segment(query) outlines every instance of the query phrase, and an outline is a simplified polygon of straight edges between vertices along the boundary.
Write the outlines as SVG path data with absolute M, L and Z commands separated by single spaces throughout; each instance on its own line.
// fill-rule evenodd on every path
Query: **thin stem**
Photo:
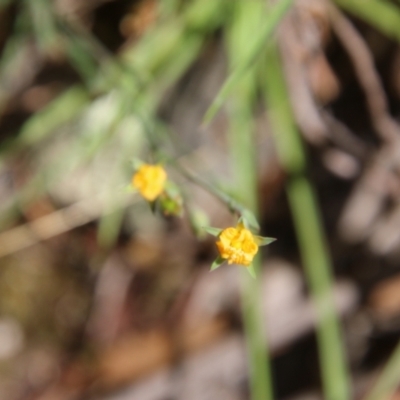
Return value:
M 318 317 L 317 336 L 325 395 L 327 399 L 335 400 L 349 399 L 349 393 L 348 382 L 339 325 L 335 312 L 332 295 L 332 289 L 331 264 L 325 243 L 314 192 L 310 183 L 306 178 L 300 176 L 292 179 L 287 185 L 287 192 L 290 206 L 293 216 L 301 253 L 308 281 L 315 304 Z
M 268 57 L 264 71 L 265 95 L 269 110 L 279 157 L 286 170 L 291 177 L 287 185 L 287 192 L 289 203 L 292 213 L 306 275 L 318 316 L 317 337 L 325 398 L 329 400 L 345 400 L 350 398 L 350 390 L 347 370 L 339 323 L 335 310 L 332 293 L 332 267 L 330 257 L 326 246 L 324 234 L 315 194 L 311 184 L 304 175 L 306 157 L 302 145 L 299 133 L 294 122 L 282 71 L 282 67 L 276 45 L 271 45 L 268 52 Z
M 175 160 L 170 160 L 176 170 L 189 181 L 193 183 L 202 188 L 214 196 L 227 206 L 231 212 L 237 213 L 240 217 L 246 210 L 244 206 L 220 189 L 214 185 L 211 184 L 205 180 L 191 173 Z
M 237 83 L 229 102 L 230 120 L 229 142 L 234 176 L 237 192 L 241 195 L 240 199 L 253 213 L 257 214 L 258 207 L 257 194 L 257 168 L 253 116 L 253 107 L 256 77 L 254 65 Z M 247 271 L 243 271 L 241 296 L 242 304 L 242 312 L 250 371 L 249 375 L 250 379 L 251 400 L 273 400 L 273 389 L 270 360 L 265 330 L 264 319 L 261 312 L 261 294 L 260 279 L 253 279 L 248 275 Z M 231 29 L 232 45 L 230 55 L 232 60 L 243 56 L 249 33 L 245 27 L 256 23 L 263 10 L 254 5 L 252 10 L 248 4 L 237 3 L 236 18 Z M 256 274 L 260 276 L 261 266 L 261 259 L 259 254 L 252 263 Z
M 243 270 L 242 277 L 242 312 L 246 342 L 250 367 L 251 400 L 273 400 L 273 395 L 272 374 L 266 339 L 266 334 L 261 311 L 261 293 L 260 280 L 251 278 L 247 272 Z M 261 264 L 261 260 L 259 255 L 252 261 L 256 271 L 260 271 Z
M 396 348 L 381 374 L 370 393 L 366 396 L 364 400 L 374 400 L 389 399 L 390 397 L 395 391 L 400 381 L 399 375 L 400 367 L 400 342 Z

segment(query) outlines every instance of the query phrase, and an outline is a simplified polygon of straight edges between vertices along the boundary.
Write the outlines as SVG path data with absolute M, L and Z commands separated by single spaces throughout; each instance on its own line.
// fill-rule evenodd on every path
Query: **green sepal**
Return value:
M 247 229 L 249 229 L 249 225 L 247 220 L 244 218 L 242 217 L 244 216 L 240 216 L 238 220 L 237 225 L 243 224 L 242 225 Z
M 158 199 L 162 213 L 166 216 L 171 216 L 182 217 L 183 215 L 183 210 L 182 199 L 180 198 L 171 198 L 167 196 L 160 196 Z
M 277 240 L 274 238 L 258 236 L 255 235 L 253 236 L 255 241 L 258 246 L 264 246 L 270 244 Z
M 253 263 L 252 265 L 251 263 L 246 269 L 252 278 L 256 279 L 256 273 L 254 267 Z
M 210 271 L 212 271 L 220 267 L 226 260 L 219 256 L 214 260 L 214 261 L 211 266 Z
M 179 187 L 174 183 L 170 181 L 167 181 L 164 190 L 164 192 L 160 195 L 158 199 L 160 203 L 160 207 L 164 215 L 169 216 L 176 216 L 181 217 L 183 214 L 183 199 L 181 195 Z
M 203 227 L 204 230 L 208 233 L 216 237 L 220 236 L 218 235 L 224 230 L 222 229 L 211 227 Z
M 246 209 L 245 208 L 242 212 L 240 220 L 242 220 L 243 223 L 247 229 L 252 228 L 258 231 L 260 230 L 260 226 L 255 216 L 250 210 Z

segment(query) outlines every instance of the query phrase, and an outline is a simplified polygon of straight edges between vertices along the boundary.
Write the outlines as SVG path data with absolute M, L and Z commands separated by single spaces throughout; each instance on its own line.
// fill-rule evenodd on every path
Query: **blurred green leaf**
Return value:
M 31 41 L 27 34 L 13 34 L 7 41 L 0 60 L 0 114 L 6 106 L 9 99 L 12 95 L 12 90 L 19 87 L 20 79 L 20 71 L 23 71 L 27 60 L 31 58 Z
M 251 210 L 257 210 L 257 200 L 255 194 L 255 189 L 257 185 L 257 158 L 254 143 L 255 138 L 254 109 L 257 99 L 258 85 L 256 64 L 252 63 L 233 88 L 229 98 L 226 109 L 229 116 L 229 143 L 232 160 L 232 170 L 235 177 L 235 186 L 238 188 L 234 196 Z M 258 1 L 245 2 L 239 1 L 232 4 L 232 20 L 227 30 L 227 35 L 226 39 L 228 51 L 229 65 L 233 68 L 240 64 L 241 60 L 247 59 L 251 55 L 252 49 L 248 44 L 254 42 L 254 33 L 262 30 L 267 12 L 266 3 Z M 249 217 L 252 222 L 247 224 L 258 230 L 258 224 L 254 224 L 254 218 Z
M 252 264 L 247 267 L 246 268 L 247 272 L 249 273 L 251 277 L 255 279 L 256 278 L 256 274 L 255 269 L 253 264 Z
M 373 400 L 390 399 L 395 393 L 399 383 L 400 359 L 400 343 L 399 343 L 392 354 L 390 358 L 384 367 L 379 376 L 372 389 L 364 398 L 364 400 Z
M 245 226 L 252 228 L 256 230 L 259 230 L 260 228 L 259 224 L 254 214 L 248 209 L 244 209 L 242 212 L 242 217 L 244 221 Z
M 331 399 L 351 399 L 350 392 L 349 377 L 341 335 L 339 322 L 336 313 L 332 296 L 332 290 L 333 284 L 331 259 L 326 249 L 325 236 L 319 214 L 319 208 L 313 188 L 308 180 L 304 175 L 306 160 L 306 156 L 303 150 L 302 139 L 295 122 L 290 104 L 278 47 L 275 43 L 269 46 L 263 76 L 264 93 L 276 145 L 281 163 L 288 173 L 293 174 L 287 183 L 287 193 L 296 231 L 306 275 L 316 307 L 319 322 L 317 326 L 317 335 L 324 393 L 324 398 Z
M 265 237 L 258 236 L 254 236 L 256 242 L 258 246 L 264 246 L 269 244 L 277 240 L 275 238 Z
M 200 209 L 192 207 L 187 207 L 189 216 L 189 221 L 192 229 L 197 238 L 202 239 L 204 239 L 206 235 L 206 229 L 203 227 L 207 226 L 210 222 L 207 213 Z
M 400 39 L 400 8 L 385 0 L 334 0 L 337 4 L 345 10 L 353 14 L 368 23 L 369 23 L 386 35 L 399 41 Z
M 293 2 L 293 0 L 281 0 L 266 13 L 266 18 L 261 31 L 254 35 L 254 40 L 248 44 L 249 50 L 246 58 L 242 58 L 227 79 L 205 115 L 204 120 L 205 123 L 209 123 L 223 104 L 233 88 L 252 64 L 262 52 L 263 47 L 267 45 L 267 40 L 281 20 Z
M 226 260 L 219 256 L 220 257 L 217 257 L 214 261 L 211 266 L 210 271 L 212 271 L 220 267 Z
M 52 9 L 53 3 L 47 0 L 36 0 L 34 1 L 28 0 L 23 3 L 28 6 L 34 30 L 35 37 L 40 49 L 47 53 L 59 50 L 56 48 L 60 46 L 58 30 L 57 30 L 53 16 Z
M 105 213 L 101 216 L 98 230 L 97 231 L 97 240 L 99 244 L 102 248 L 108 249 L 112 247 L 116 243 L 120 230 L 123 220 L 124 212 L 124 208 L 120 208 L 109 213 Z
M 219 235 L 223 230 L 223 229 L 211 227 L 203 227 L 204 230 L 208 233 L 216 237 L 220 236 Z
M 85 47 L 81 40 L 75 37 L 67 36 L 68 40 L 67 41 L 66 49 L 68 57 L 71 63 L 76 70 L 82 78 L 87 84 L 94 80 L 97 76 L 99 69 L 95 59 L 91 54 Z
M 165 192 L 169 195 L 167 196 L 174 197 L 181 196 L 181 192 L 179 187 L 175 182 L 168 180 L 167 181 L 165 187 Z
M 228 50 L 230 69 L 234 68 L 244 59 L 251 57 L 254 50 L 250 44 L 254 42 L 255 38 L 260 30 L 262 30 L 265 24 L 265 18 L 268 14 L 267 3 L 262 1 L 235 1 L 231 3 L 231 20 L 227 26 L 227 35 L 226 39 Z
M 191 3 L 184 12 L 184 18 L 186 23 L 189 28 L 207 32 L 216 28 L 227 17 L 226 10 L 227 6 L 231 0 L 196 0 Z
M 174 21 L 159 25 L 148 32 L 137 45 L 126 51 L 123 56 L 123 62 L 133 66 L 141 75 L 146 80 L 152 79 L 159 69 L 163 67 L 165 63 L 173 52 L 178 48 L 184 36 L 183 24 L 178 21 Z
M 46 138 L 55 131 L 54 130 L 76 117 L 82 112 L 82 108 L 87 105 L 90 100 L 85 90 L 79 86 L 74 86 L 64 92 L 43 109 L 32 116 L 23 126 L 17 140 L 18 145 L 33 145 Z
M 162 19 L 163 18 L 167 18 L 173 16 L 179 9 L 181 5 L 181 4 L 180 0 L 163 0 L 163 1 L 159 3 L 159 11 Z
M 275 143 L 281 162 L 288 172 L 292 173 L 296 173 L 304 169 L 306 163 L 306 159 L 303 150 L 303 144 L 301 139 L 297 132 L 297 128 L 294 121 L 285 82 L 281 72 L 282 68 L 277 54 L 275 57 L 270 57 L 264 61 L 260 74 L 261 80 L 261 84 L 266 104 L 268 104 L 268 113 L 273 125 L 279 127 L 279 133 L 275 134 L 276 139 Z M 275 74 L 280 70 L 279 77 Z M 267 49 L 271 52 L 272 46 Z
M 4 8 L 13 2 L 15 0 L 0 0 L 0 9 L 3 8 Z

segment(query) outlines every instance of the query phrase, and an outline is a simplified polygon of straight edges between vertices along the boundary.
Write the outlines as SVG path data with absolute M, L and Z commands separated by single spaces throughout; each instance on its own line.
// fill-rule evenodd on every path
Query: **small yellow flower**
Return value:
M 142 164 L 134 175 L 132 179 L 132 186 L 136 188 L 145 199 L 149 201 L 153 201 L 164 191 L 165 185 L 167 179 L 167 175 L 163 167 L 159 165 Z
M 239 222 L 237 226 L 224 229 L 218 236 L 219 240 L 216 244 L 221 257 L 222 258 L 227 260 L 229 264 L 234 263 L 249 266 L 252 262 L 254 257 L 258 251 L 258 245 L 252 233 L 240 222 Z

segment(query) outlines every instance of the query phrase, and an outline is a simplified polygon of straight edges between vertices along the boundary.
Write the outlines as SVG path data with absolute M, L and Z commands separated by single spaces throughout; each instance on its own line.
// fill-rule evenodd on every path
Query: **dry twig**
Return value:
M 99 198 L 89 198 L 76 203 L 26 224 L 11 229 L 0 234 L 0 257 L 6 256 L 61 234 L 88 223 L 104 215 L 104 206 Z M 124 204 L 122 201 L 119 205 L 122 207 L 128 204 L 127 199 Z
M 365 41 L 353 25 L 338 9 L 331 5 L 330 9 L 332 26 L 334 31 L 347 53 L 353 64 L 357 77 L 366 97 L 367 105 L 369 109 L 373 124 L 377 132 L 383 141 L 394 143 L 398 146 L 400 139 L 400 128 L 396 121 L 389 114 L 387 101 L 383 87 L 375 67 L 373 58 L 369 49 Z

